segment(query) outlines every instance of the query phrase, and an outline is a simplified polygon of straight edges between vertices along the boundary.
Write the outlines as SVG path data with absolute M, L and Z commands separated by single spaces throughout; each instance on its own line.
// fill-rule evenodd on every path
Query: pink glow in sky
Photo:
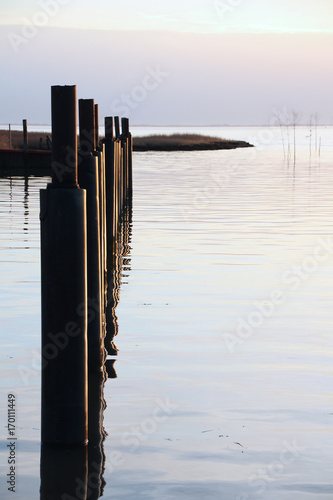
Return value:
M 261 124 L 268 123 L 275 109 L 290 108 L 302 113 L 305 121 L 311 113 L 318 113 L 320 122 L 331 123 L 333 114 L 332 103 L 333 73 L 331 62 L 333 3 L 329 0 L 310 1 L 228 0 L 198 0 L 191 2 L 191 9 L 184 0 L 155 3 L 127 1 L 122 3 L 100 0 L 97 6 L 85 0 L 41 0 L 37 3 L 24 0 L 13 0 L 2 7 L 0 32 L 2 48 L 0 56 L 1 66 L 1 108 L 0 123 L 19 123 L 24 116 L 32 123 L 50 123 L 50 86 L 56 84 L 77 84 L 79 97 L 94 97 L 101 107 L 101 114 L 126 114 L 134 124 L 176 124 L 180 125 L 243 124 Z

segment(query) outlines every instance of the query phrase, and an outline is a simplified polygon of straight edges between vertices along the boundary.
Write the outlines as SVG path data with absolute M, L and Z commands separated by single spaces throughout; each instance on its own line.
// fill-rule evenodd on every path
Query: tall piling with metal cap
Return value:
M 104 349 L 102 335 L 102 321 L 104 308 L 103 281 L 104 268 L 102 264 L 102 250 L 101 243 L 102 239 L 101 230 L 101 199 L 103 195 L 100 185 L 101 184 L 99 171 L 98 158 L 94 156 L 95 152 L 96 138 L 95 104 L 93 99 L 79 99 L 79 130 L 80 134 L 79 138 L 80 142 L 79 159 L 79 177 L 80 185 L 86 189 L 87 193 L 87 223 L 88 239 L 87 250 L 88 268 L 87 272 L 88 302 L 89 315 L 88 320 L 88 371 L 97 371 L 102 369 L 104 358 Z
M 41 435 L 42 443 L 48 445 L 69 445 L 86 444 L 88 438 L 87 397 L 87 277 L 86 224 L 86 191 L 79 188 L 77 180 L 77 113 L 76 86 L 52 86 L 52 183 L 40 192 L 41 200 L 41 273 L 42 295 L 42 370 Z

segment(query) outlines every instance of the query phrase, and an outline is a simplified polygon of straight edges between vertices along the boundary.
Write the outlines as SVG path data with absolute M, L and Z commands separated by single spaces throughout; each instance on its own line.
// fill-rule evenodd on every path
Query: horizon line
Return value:
M 254 29 L 242 30 L 208 31 L 185 30 L 181 30 L 161 28 L 160 29 L 154 28 L 126 28 L 92 27 L 64 26 L 48 25 L 38 27 L 39 30 L 53 29 L 62 30 L 89 31 L 118 32 L 125 32 L 156 33 L 160 34 L 165 33 L 171 33 L 197 35 L 208 35 L 212 36 L 217 35 L 292 35 L 333 35 L 333 30 L 326 30 L 313 28 L 303 29 L 297 29 L 297 28 L 285 30 L 284 28 L 267 29 Z M 4 23 L 0 21 L 0 27 L 15 28 L 22 28 L 26 26 L 25 24 Z

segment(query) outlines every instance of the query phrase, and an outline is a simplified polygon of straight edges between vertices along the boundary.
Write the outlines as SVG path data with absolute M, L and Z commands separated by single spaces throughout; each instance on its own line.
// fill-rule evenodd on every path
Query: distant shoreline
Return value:
M 223 139 L 216 137 L 212 137 L 199 134 L 173 134 L 169 135 L 153 135 L 142 137 L 133 137 L 133 151 L 141 152 L 156 151 L 164 152 L 173 151 L 193 151 L 216 150 L 221 150 L 252 147 L 254 146 L 245 141 Z
M 133 151 L 138 152 L 158 151 L 162 152 L 181 151 L 194 151 L 217 150 L 223 150 L 240 148 L 253 147 L 250 143 L 244 141 L 224 139 L 198 134 L 185 134 L 180 133 L 168 135 L 151 135 L 142 137 L 138 136 L 133 138 Z M 34 150 L 49 150 L 47 139 L 51 134 L 35 132 L 29 132 L 28 137 L 29 149 Z M 21 131 L 11 131 L 11 148 L 14 150 L 23 150 L 23 135 Z M 0 130 L 0 149 L 9 149 L 9 137 L 8 130 Z

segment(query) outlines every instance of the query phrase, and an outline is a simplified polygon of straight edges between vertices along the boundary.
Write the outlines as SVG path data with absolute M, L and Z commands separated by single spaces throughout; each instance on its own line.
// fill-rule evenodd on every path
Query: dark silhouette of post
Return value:
M 113 117 L 105 117 L 105 140 L 108 141 L 113 141 L 114 137 L 113 132 Z
M 86 191 L 78 188 L 77 179 L 77 154 L 76 86 L 53 86 L 52 91 L 52 164 L 53 169 L 52 182 L 45 190 L 41 190 L 41 274 L 42 296 L 42 401 L 41 434 L 42 443 L 48 445 L 83 445 L 87 443 L 88 435 L 87 402 L 87 278 L 86 225 Z
M 99 144 L 99 111 L 98 104 L 95 104 L 95 147 L 98 148 Z
M 88 494 L 88 447 L 58 447 L 42 445 L 41 450 L 40 472 L 41 476 L 40 496 L 40 500 L 46 500 L 75 499 L 88 500 Z
M 79 120 L 80 148 L 81 154 L 88 154 L 93 152 L 96 148 L 95 118 L 95 108 L 94 99 L 79 99 Z
M 77 173 L 77 123 L 76 100 L 76 86 L 54 86 L 52 89 L 52 101 L 51 105 L 52 119 L 52 188 L 78 188 Z
M 131 133 L 129 133 L 129 154 L 128 175 L 129 175 L 128 182 L 128 190 L 129 188 L 128 195 L 128 199 L 130 207 L 132 205 L 133 189 L 133 163 L 132 159 L 133 153 L 133 138 Z
M 106 263 L 106 233 L 105 206 L 105 177 L 104 154 L 104 144 L 101 150 L 94 152 L 94 155 L 97 159 L 98 170 L 99 188 L 100 195 L 99 200 L 99 212 L 100 234 L 100 251 L 101 273 L 101 297 L 102 317 L 104 320 L 105 304 L 105 275 L 107 266 Z
M 120 137 L 120 125 L 119 116 L 115 116 L 114 118 L 115 130 L 115 139 L 119 139 Z
M 80 157 L 79 172 L 79 179 L 80 187 L 86 190 L 87 202 L 87 278 L 88 304 L 89 312 L 87 333 L 88 345 L 88 372 L 101 371 L 104 360 L 104 345 L 102 337 L 102 276 L 100 222 L 100 199 L 99 178 L 98 159 L 92 155 Z
M 11 126 L 9 123 L 8 139 L 9 145 L 8 149 L 11 150 L 11 143 L 12 145 L 11 140 Z
M 122 134 L 124 138 L 127 138 L 129 135 L 129 119 L 124 117 L 123 117 L 121 121 L 122 123 Z
M 88 479 L 88 486 L 90 495 L 88 500 L 97 500 L 103 496 L 104 490 L 106 483 L 103 476 L 105 469 L 105 465 L 106 459 L 104 451 L 104 444 L 107 434 L 103 426 L 104 416 L 104 411 L 107 405 L 104 396 L 104 388 L 107 378 L 107 374 L 105 370 L 101 371 L 103 372 L 90 374 L 89 379 L 88 402 L 89 414 L 89 434 L 88 457 L 88 476 L 90 483 Z
M 28 134 L 27 125 L 27 121 L 25 118 L 23 121 L 23 135 L 24 149 L 24 153 L 27 154 L 28 152 Z
M 121 122 L 122 124 L 122 137 L 123 159 L 123 193 L 124 203 L 123 210 L 125 210 L 125 205 L 127 205 L 127 201 L 129 188 L 129 152 L 130 154 L 129 147 L 129 118 L 122 118 Z
M 114 249 L 116 207 L 115 188 L 115 149 L 113 129 L 113 117 L 105 117 L 105 137 L 104 141 L 105 149 L 105 184 L 106 212 L 107 254 L 108 258 L 113 253 Z

